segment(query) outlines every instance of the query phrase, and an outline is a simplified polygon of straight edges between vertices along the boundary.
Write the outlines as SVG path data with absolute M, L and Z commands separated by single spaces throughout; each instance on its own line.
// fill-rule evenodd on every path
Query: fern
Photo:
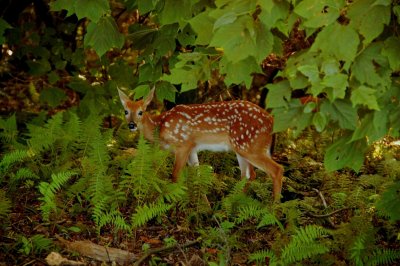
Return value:
M 68 181 L 71 176 L 77 173 L 68 171 L 66 172 L 61 172 L 57 174 L 52 174 L 52 179 L 51 183 L 45 182 L 41 182 L 39 185 L 39 191 L 43 196 L 39 198 L 42 202 L 40 207 L 42 214 L 44 220 L 49 220 L 49 215 L 50 217 L 51 212 L 57 209 L 57 205 L 55 201 L 55 195 L 58 190 Z
M 40 254 L 41 252 L 50 250 L 53 246 L 53 241 L 40 234 L 38 234 L 26 239 L 25 235 L 19 238 L 20 246 L 19 252 L 28 255 L 32 253 Z
M 0 162 L 0 175 L 2 172 L 2 174 L 6 173 L 9 168 L 14 164 L 23 162 L 30 156 L 27 150 L 15 150 L 5 154 Z
M 249 261 L 252 262 L 256 262 L 256 265 L 271 265 L 272 266 L 277 265 L 278 259 L 274 253 L 270 250 L 262 250 L 253 253 L 249 255 Z M 267 264 L 267 258 L 269 259 L 268 261 L 269 263 Z
M 63 122 L 63 112 L 58 112 L 60 113 L 55 114 L 52 118 L 48 120 L 44 126 L 39 126 L 31 124 L 28 124 L 29 134 L 27 135 L 31 138 L 28 141 L 29 146 L 35 151 L 40 152 L 48 150 L 53 148 L 56 141 L 63 138 L 64 134 L 62 126 Z
M 283 232 L 284 228 L 282 224 L 275 215 L 265 210 L 260 221 L 258 225 L 257 226 L 258 229 L 265 226 L 272 225 L 278 225 Z
M 4 190 L 0 189 L 0 220 L 7 218 L 9 213 L 10 213 L 11 207 L 11 200 L 6 197 L 6 194 Z
M 0 131 L 0 139 L 1 139 L 3 143 L 12 144 L 16 143 L 18 132 L 16 118 L 15 114 L 12 115 L 6 119 L 0 119 L 0 129 L 2 129 L 2 131 Z
M 126 221 L 119 211 L 117 210 L 112 210 L 112 211 L 105 213 L 101 214 L 97 213 L 98 217 L 97 226 L 98 230 L 99 230 L 104 226 L 107 224 L 110 224 L 114 226 L 117 230 L 121 230 L 126 232 L 130 232 L 131 231 L 131 227 Z
M 319 226 L 310 225 L 305 227 L 298 229 L 296 233 L 293 237 L 288 245 L 283 249 L 281 257 L 282 261 L 286 264 L 288 264 L 301 261 L 307 258 L 311 258 L 316 255 L 323 254 L 329 251 L 329 248 L 324 245 L 320 243 L 318 239 L 328 234 L 329 231 Z
M 397 182 L 387 188 L 387 189 L 382 195 L 376 206 L 380 214 L 384 216 L 388 217 L 393 221 L 399 221 L 400 219 L 400 181 L 397 181 Z
M 152 219 L 163 214 L 169 210 L 172 206 L 161 202 L 157 202 L 159 203 L 152 203 L 146 204 L 142 206 L 137 207 L 136 210 L 135 214 L 133 214 L 131 219 L 131 223 L 134 228 L 139 227 L 143 225 Z
M 376 265 L 389 264 L 393 264 L 400 259 L 400 252 L 399 250 L 385 249 L 378 249 L 373 252 L 372 256 L 368 257 L 367 265 Z

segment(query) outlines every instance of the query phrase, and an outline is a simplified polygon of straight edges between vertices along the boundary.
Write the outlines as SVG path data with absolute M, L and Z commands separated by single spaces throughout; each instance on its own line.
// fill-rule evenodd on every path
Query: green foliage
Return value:
M 39 254 L 45 251 L 46 251 L 50 250 L 53 246 L 53 242 L 52 241 L 41 234 L 37 234 L 29 238 L 24 237 L 26 236 L 21 236 L 19 240 L 20 247 L 19 252 L 20 253 L 27 255 L 29 255 L 33 253 Z
M 299 228 L 293 236 L 288 244 L 283 248 L 282 253 L 278 256 L 271 251 L 267 250 L 259 251 L 250 255 L 250 261 L 256 261 L 260 265 L 265 262 L 265 258 L 269 258 L 270 265 L 291 265 L 292 263 L 304 261 L 306 259 L 312 258 L 318 255 L 323 254 L 329 252 L 329 248 L 325 244 L 321 243 L 321 239 L 326 236 L 330 234 L 330 232 L 322 227 L 313 225 L 308 226 Z
M 395 221 L 396 221 L 400 220 L 400 211 L 398 207 L 400 203 L 400 181 L 398 181 L 393 184 L 387 188 L 387 190 L 383 193 L 381 198 L 378 202 L 376 206 L 380 213 L 390 218 L 390 220 Z
M 11 210 L 11 206 L 12 206 L 11 200 L 6 197 L 6 192 L 2 189 L 0 189 L 0 220 L 5 220 L 8 216 Z
M 50 183 L 46 182 L 41 182 L 38 188 L 42 196 L 40 199 L 42 202 L 40 209 L 41 209 L 43 218 L 45 220 L 49 220 L 51 212 L 56 210 L 57 208 L 55 199 L 55 195 L 58 190 L 60 190 L 71 177 L 77 173 L 71 172 L 62 172 L 57 174 L 52 174 L 52 179 Z
M 140 206 L 137 207 L 135 212 L 132 216 L 131 220 L 132 222 L 132 226 L 135 228 L 141 226 L 142 226 L 152 219 L 166 213 L 172 206 L 164 203 L 162 202 L 158 202 L 160 203 L 151 203 Z

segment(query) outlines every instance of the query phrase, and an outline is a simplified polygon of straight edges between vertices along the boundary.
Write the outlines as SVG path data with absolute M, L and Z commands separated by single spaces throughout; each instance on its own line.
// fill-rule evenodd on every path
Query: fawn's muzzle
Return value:
M 136 123 L 132 122 L 129 122 L 128 126 L 131 131 L 136 131 L 137 130 L 137 126 Z

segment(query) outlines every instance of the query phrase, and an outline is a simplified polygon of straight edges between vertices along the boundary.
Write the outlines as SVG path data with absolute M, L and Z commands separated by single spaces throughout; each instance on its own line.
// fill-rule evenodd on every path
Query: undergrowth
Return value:
M 158 225 L 169 228 L 178 227 L 196 237 L 201 237 L 204 250 L 216 250 L 203 253 L 203 260 L 212 265 L 228 265 L 236 263 L 235 254 L 240 252 L 248 254 L 246 263 L 261 265 L 325 264 L 381 265 L 399 262 L 399 211 L 400 157 L 389 147 L 381 147 L 381 157 L 373 161 L 373 168 L 365 169 L 359 174 L 346 170 L 327 174 L 321 166 L 320 150 L 329 139 L 324 135 L 318 145 L 310 147 L 312 131 L 307 132 L 299 141 L 289 141 L 288 148 L 277 151 L 281 156 L 278 160 L 290 162 L 286 167 L 284 189 L 287 193 L 280 204 L 273 204 L 271 196 L 272 181 L 264 174 L 257 170 L 258 179 L 252 182 L 245 193 L 246 180 L 241 180 L 233 154 L 202 153 L 200 159 L 213 165 L 202 164 L 198 167 L 186 167 L 177 184 L 169 180 L 173 161 L 168 151 L 161 150 L 157 143 L 150 144 L 141 136 L 136 141 L 128 140 L 128 131 L 122 128 L 106 129 L 102 126 L 103 119 L 100 113 L 93 112 L 86 116 L 80 116 L 74 111 L 58 113 L 47 119 L 36 118 L 29 123 L 24 134 L 18 129 L 15 115 L 0 120 L 0 136 L 3 148 L 0 164 L 0 211 L 1 229 L 7 237 L 14 240 L 12 244 L 1 247 L 1 252 L 17 252 L 24 255 L 39 254 L 54 248 L 54 235 L 15 235 L 9 223 L 12 210 L 21 204 L 16 200 L 18 191 L 31 191 L 36 196 L 34 202 L 27 202 L 22 207 L 36 210 L 42 221 L 52 228 L 62 219 L 82 219 L 99 236 L 111 232 L 116 236 L 123 234 L 130 238 L 140 229 L 150 225 Z M 306 155 L 302 150 L 315 149 L 313 153 Z M 134 149 L 126 146 L 126 143 L 137 143 Z M 61 232 L 69 232 L 57 226 Z

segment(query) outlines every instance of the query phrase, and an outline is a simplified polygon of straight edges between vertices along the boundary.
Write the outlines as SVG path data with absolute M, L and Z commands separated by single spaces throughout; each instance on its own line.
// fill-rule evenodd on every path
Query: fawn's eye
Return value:
M 142 111 L 138 111 L 138 116 L 142 116 L 143 112 Z
M 126 114 L 124 115 L 128 115 L 128 111 L 126 109 L 124 113 Z

